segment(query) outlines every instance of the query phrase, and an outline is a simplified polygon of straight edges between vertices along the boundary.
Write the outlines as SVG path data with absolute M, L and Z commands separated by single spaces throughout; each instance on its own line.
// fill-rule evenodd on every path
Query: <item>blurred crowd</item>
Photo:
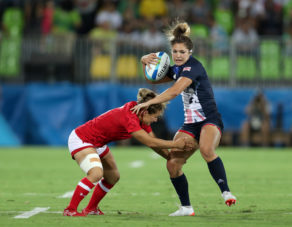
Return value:
M 186 20 L 191 26 L 193 35 L 202 36 L 206 36 L 218 40 L 218 48 L 225 48 L 224 40 L 233 37 L 236 43 L 249 43 L 244 48 L 251 48 L 257 41 L 260 36 L 292 36 L 292 0 L 172 0 L 28 0 L 24 1 L 18 0 L 0 0 L 1 35 L 4 36 L 7 32 L 8 28 L 13 22 L 18 23 L 22 34 L 41 34 L 45 35 L 53 33 L 71 33 L 79 35 L 86 35 L 92 38 L 99 37 L 106 37 L 110 38 L 118 36 L 134 42 L 142 42 L 146 45 L 160 45 L 164 40 L 163 29 L 176 19 Z M 21 13 L 22 21 L 16 21 L 17 17 L 13 16 L 13 10 L 19 10 Z

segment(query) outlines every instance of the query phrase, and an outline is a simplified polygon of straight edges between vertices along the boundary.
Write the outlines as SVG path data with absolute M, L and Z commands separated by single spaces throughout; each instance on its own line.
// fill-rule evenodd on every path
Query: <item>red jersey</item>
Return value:
M 75 132 L 82 140 L 84 142 L 90 143 L 97 147 L 101 147 L 106 144 L 113 141 L 131 138 L 132 137 L 131 133 L 139 130 L 144 129 L 148 134 L 152 131 L 151 126 L 141 123 L 137 115 L 130 110 L 133 106 L 137 105 L 137 102 L 133 101 L 127 103 L 121 107 L 110 110 L 103 114 L 95 118 L 76 128 Z

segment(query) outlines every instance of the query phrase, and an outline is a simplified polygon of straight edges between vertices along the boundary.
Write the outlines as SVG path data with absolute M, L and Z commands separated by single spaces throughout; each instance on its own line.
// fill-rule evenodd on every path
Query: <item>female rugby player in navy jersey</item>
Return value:
M 177 22 L 167 33 L 171 45 L 172 59 L 176 65 L 170 67 L 166 77 L 159 81 L 154 82 L 148 80 L 148 82 L 157 84 L 166 82 L 175 81 L 173 85 L 155 98 L 131 108 L 133 112 L 137 113 L 141 110 L 147 109 L 151 105 L 169 101 L 181 94 L 184 107 L 184 124 L 178 131 L 174 137 L 174 140 L 185 137 L 192 141 L 194 149 L 191 151 L 184 151 L 173 148 L 170 154 L 170 158 L 167 162 L 167 168 L 170 175 L 171 181 L 177 193 L 181 203 L 181 208 L 169 216 L 194 216 L 194 211 L 189 199 L 188 186 L 188 182 L 182 170 L 183 166 L 191 155 L 199 148 L 202 156 L 207 163 L 210 173 L 220 189 L 226 205 L 230 206 L 236 202 L 236 198 L 231 193 L 227 183 L 226 175 L 223 163 L 220 158 L 215 152 L 215 150 L 219 144 L 223 128 L 223 124 L 215 102 L 213 91 L 204 68 L 200 62 L 192 56 L 193 44 L 189 37 L 190 29 L 187 23 L 181 23 Z M 145 66 L 157 63 L 157 57 L 155 53 L 142 56 L 141 60 L 145 73 Z
M 137 97 L 138 101 L 129 102 L 121 107 L 113 109 L 89 121 L 73 130 L 70 135 L 68 141 L 68 146 L 72 157 L 86 174 L 87 176 L 80 180 L 74 192 L 69 204 L 62 214 L 65 216 L 85 216 L 89 214 L 96 215 L 101 215 L 104 213 L 99 210 L 98 205 L 103 198 L 110 190 L 119 179 L 119 172 L 117 168 L 115 160 L 107 145 L 110 142 L 133 137 L 142 143 L 148 146 L 162 156 L 167 159 L 169 155 L 168 148 L 177 148 L 191 150 L 192 146 L 185 138 L 175 141 L 171 141 L 155 138 L 151 128 L 150 124 L 156 121 L 158 117 L 162 115 L 167 103 L 160 103 L 152 105 L 146 110 L 138 114 L 134 114 L 130 109 L 137 104 L 145 102 L 155 97 L 157 93 L 145 88 L 140 88 Z M 95 185 L 95 189 L 87 206 L 80 214 L 77 210 L 78 205 L 91 190 Z

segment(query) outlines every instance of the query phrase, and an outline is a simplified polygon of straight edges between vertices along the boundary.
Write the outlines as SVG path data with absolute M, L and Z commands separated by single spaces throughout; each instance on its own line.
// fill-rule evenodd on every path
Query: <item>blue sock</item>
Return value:
M 190 203 L 188 189 L 188 182 L 186 177 L 184 174 L 180 176 L 175 178 L 170 178 L 173 185 L 178 195 L 182 206 L 190 206 Z
M 209 170 L 213 178 L 218 185 L 221 191 L 222 192 L 226 191 L 230 191 L 227 182 L 226 174 L 222 160 L 221 161 L 220 157 L 218 157 L 212 161 L 208 163 L 207 162 Z

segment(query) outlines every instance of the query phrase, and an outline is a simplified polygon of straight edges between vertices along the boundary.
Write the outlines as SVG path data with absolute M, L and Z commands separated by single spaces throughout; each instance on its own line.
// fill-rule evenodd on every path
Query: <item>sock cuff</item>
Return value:
M 206 164 L 211 165 L 217 164 L 216 163 L 221 161 L 222 162 L 219 156 L 218 157 L 211 161 Z
M 176 181 L 180 181 L 182 179 L 186 179 L 186 175 L 185 177 L 184 172 L 182 175 L 175 178 L 170 178 L 172 182 Z
M 95 185 L 85 177 L 79 182 L 85 185 L 91 190 Z
M 100 184 L 106 188 L 106 189 L 110 190 L 114 185 L 113 184 L 109 184 L 104 178 L 98 183 Z

